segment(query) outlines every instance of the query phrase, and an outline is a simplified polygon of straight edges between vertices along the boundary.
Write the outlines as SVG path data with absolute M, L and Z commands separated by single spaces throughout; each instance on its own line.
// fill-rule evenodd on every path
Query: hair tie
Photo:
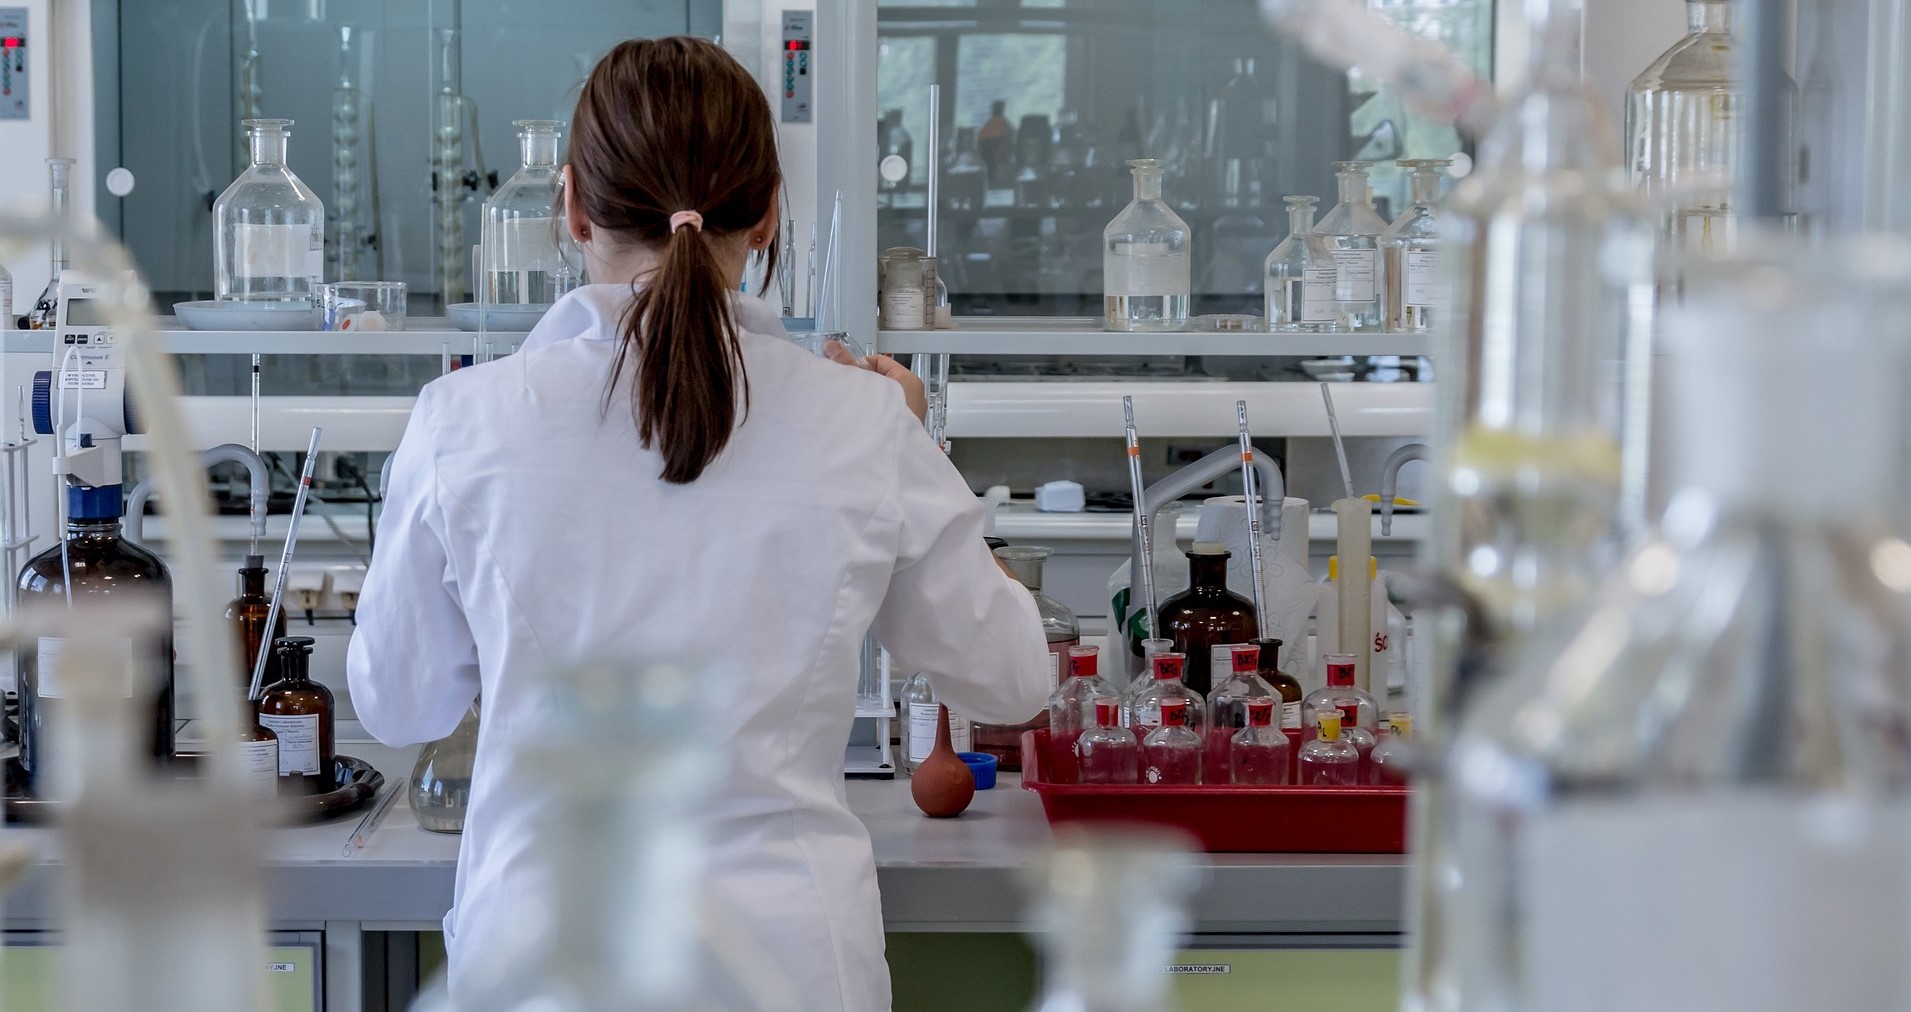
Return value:
M 682 210 L 672 214 L 669 220 L 670 230 L 672 235 L 686 224 L 697 231 L 702 232 L 703 216 L 694 210 Z

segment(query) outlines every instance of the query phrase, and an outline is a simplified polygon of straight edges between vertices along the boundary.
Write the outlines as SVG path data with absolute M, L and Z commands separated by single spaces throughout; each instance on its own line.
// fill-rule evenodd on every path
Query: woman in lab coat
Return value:
M 598 64 L 579 96 L 565 180 L 569 226 L 596 281 L 554 305 L 520 353 L 435 380 L 422 390 L 397 454 L 348 662 L 352 702 L 366 729 L 391 746 L 446 736 L 481 690 L 485 706 L 452 909 L 445 920 L 453 993 L 546 880 L 532 836 L 547 799 L 503 786 L 514 745 L 543 701 L 545 672 L 587 656 L 711 660 L 731 683 L 713 687 L 709 730 L 729 747 L 731 773 L 707 804 L 708 894 L 753 928 L 804 1009 L 883 1010 L 890 1006 L 880 910 L 868 832 L 846 805 L 841 761 L 853 718 L 860 640 L 872 629 L 906 670 L 926 670 L 950 706 L 989 723 L 1016 723 L 1041 711 L 1048 690 L 1046 649 L 1032 597 L 998 569 L 983 542 L 983 511 L 959 474 L 921 429 L 921 385 L 887 358 L 858 367 L 819 360 L 788 341 L 760 300 L 736 295 L 750 250 L 774 251 L 780 177 L 770 105 L 746 71 L 714 43 L 683 37 L 621 43 Z

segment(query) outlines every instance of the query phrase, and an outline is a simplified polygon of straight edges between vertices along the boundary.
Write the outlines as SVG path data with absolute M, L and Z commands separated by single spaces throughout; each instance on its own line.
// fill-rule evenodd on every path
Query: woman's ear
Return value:
M 567 163 L 561 169 L 561 186 L 568 233 L 573 240 L 581 245 L 588 242 L 591 238 L 592 226 L 582 211 L 572 179 L 572 169 Z

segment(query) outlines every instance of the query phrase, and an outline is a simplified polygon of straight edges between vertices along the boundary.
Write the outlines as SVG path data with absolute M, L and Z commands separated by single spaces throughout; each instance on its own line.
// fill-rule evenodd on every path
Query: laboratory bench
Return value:
M 416 974 L 415 953 L 401 959 L 385 932 L 436 932 L 452 898 L 458 837 L 426 832 L 418 826 L 401 794 L 362 848 L 346 853 L 362 812 L 319 825 L 272 830 L 267 859 L 269 918 L 276 938 L 311 938 L 327 1012 L 404 1008 L 386 997 L 386 989 L 408 990 L 407 970 Z M 1023 900 L 1016 869 L 1050 838 L 1039 800 L 1009 773 L 956 820 L 928 820 L 913 807 L 907 779 L 847 781 L 847 801 L 869 828 L 877 865 L 886 930 L 893 935 L 939 933 L 970 938 L 1021 931 Z M 1406 862 L 1401 856 L 1238 854 L 1208 856 L 1206 879 L 1193 901 L 1197 948 L 1330 950 L 1389 949 L 1397 946 L 1402 923 Z M 0 901 L 9 945 L 47 941 L 56 899 L 49 867 L 57 863 L 55 836 L 46 829 L 0 826 L 0 844 L 25 839 L 39 849 L 41 864 Z M 386 774 L 386 790 L 398 789 L 410 774 L 418 749 L 393 749 L 366 741 L 350 722 L 341 722 L 339 751 L 367 760 Z

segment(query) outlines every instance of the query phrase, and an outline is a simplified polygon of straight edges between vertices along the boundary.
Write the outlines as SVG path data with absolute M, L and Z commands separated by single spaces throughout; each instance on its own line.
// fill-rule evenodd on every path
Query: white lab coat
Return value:
M 755 929 L 806 1008 L 860 1012 L 890 1008 L 879 899 L 868 833 L 844 802 L 843 749 L 851 729 L 860 641 L 872 629 L 906 671 L 927 670 L 943 699 L 978 720 L 1013 724 L 1041 711 L 1047 692 L 1047 651 L 1032 597 L 997 569 L 983 542 L 983 511 L 956 470 L 928 438 L 889 379 L 818 359 L 781 337 L 781 326 L 758 299 L 735 299 L 750 388 L 749 412 L 722 454 L 694 484 L 664 484 L 659 455 L 638 446 L 626 385 L 602 401 L 626 287 L 596 284 L 569 294 L 550 311 L 519 353 L 435 380 L 422 391 L 397 454 L 348 660 L 352 703 L 368 732 L 394 746 L 448 735 L 481 687 L 485 704 L 453 908 L 444 921 L 453 983 L 524 887 L 541 876 L 531 836 L 548 798 L 502 787 L 515 741 L 540 703 L 540 673 L 582 657 L 713 659 L 736 683 L 713 687 L 709 731 L 731 747 L 731 773 L 708 802 L 708 893 Z

